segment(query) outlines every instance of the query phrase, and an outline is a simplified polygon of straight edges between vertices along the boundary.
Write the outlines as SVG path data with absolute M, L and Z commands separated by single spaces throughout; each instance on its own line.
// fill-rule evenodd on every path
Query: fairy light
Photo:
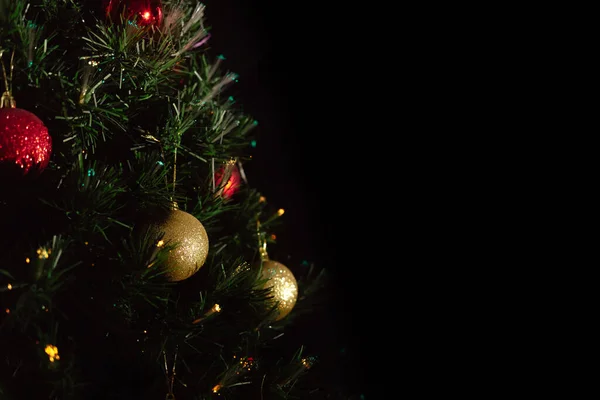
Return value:
M 12 290 L 12 286 L 9 282 L 7 286 L 8 290 Z
M 285 212 L 286 211 L 282 208 L 278 210 L 277 213 L 278 216 L 282 216 Z
M 270 238 L 273 240 L 276 240 L 276 235 L 275 234 L 271 234 Z
M 266 202 L 266 197 L 264 196 L 260 196 L 259 201 L 259 202 L 263 203 L 261 202 Z
M 60 360 L 60 356 L 59 356 L 57 347 L 49 344 L 45 348 L 45 352 L 49 357 L 50 362 L 54 362 L 56 360 Z
M 48 259 L 50 254 L 51 254 L 51 249 L 46 249 L 40 248 L 37 250 L 38 258 L 41 259 Z
M 28 258 L 26 258 L 25 261 L 26 263 L 30 263 L 30 259 Z
M 197 324 L 209 316 L 215 313 L 217 313 L 221 311 L 221 308 L 219 304 L 215 304 L 214 306 L 201 317 L 193 321 L 192 324 Z
M 163 240 L 159 240 L 156 246 L 157 247 L 162 247 L 164 245 L 164 241 Z
M 8 308 L 5 309 L 6 314 L 10 314 L 10 309 Z
M 234 386 L 241 383 L 232 383 L 239 379 L 234 376 L 244 374 L 245 370 L 250 371 L 255 365 L 255 361 L 253 357 L 240 357 L 239 360 L 234 354 L 232 359 L 237 359 L 233 366 L 226 371 L 225 376 L 221 379 L 219 383 L 215 385 L 212 389 L 213 393 L 218 393 L 221 388 L 225 387 Z
M 242 367 L 243 368 L 248 370 L 249 372 L 251 369 L 251 368 L 254 364 L 254 360 L 252 357 L 248 357 L 246 358 L 242 358 L 239 363 Z M 241 373 L 238 370 L 237 374 Z
M 298 366 L 299 368 L 295 370 L 292 374 L 279 383 L 280 386 L 284 387 L 288 385 L 298 378 L 303 372 L 309 370 L 314 364 L 317 358 L 310 356 L 312 357 L 307 357 L 300 359 L 301 368 L 299 364 Z
M 142 16 L 145 20 L 149 20 L 151 16 L 151 13 L 149 11 L 145 11 L 142 15 Z

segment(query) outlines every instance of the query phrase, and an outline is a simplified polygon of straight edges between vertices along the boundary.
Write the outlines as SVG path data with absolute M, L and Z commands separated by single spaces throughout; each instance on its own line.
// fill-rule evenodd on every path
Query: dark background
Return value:
M 309 4 L 270 1 L 208 0 L 206 4 L 206 24 L 211 27 L 212 36 L 208 44 L 213 55 L 223 54 L 226 59 L 221 67 L 239 75 L 239 82 L 229 90 L 244 111 L 258 120 L 257 146 L 253 151 L 253 160 L 244 165 L 249 184 L 265 195 L 269 204 L 286 210 L 276 244 L 269 252 L 271 258 L 286 263 L 296 273 L 301 273 L 293 260 L 307 260 L 319 269 L 325 268 L 331 278 L 327 289 L 329 297 L 306 321 L 300 320 L 288 336 L 291 345 L 305 344 L 308 353 L 319 355 L 320 363 L 311 371 L 309 383 L 343 394 L 346 399 L 358 399 L 367 393 L 364 331 L 374 318 L 365 292 L 362 260 L 367 249 L 357 221 L 348 221 L 354 202 L 351 189 L 352 155 L 344 151 L 356 136 L 344 123 L 347 118 L 342 106 L 346 101 L 347 91 L 341 91 L 350 59 L 344 54 L 342 41 L 337 40 L 344 22 L 334 9 L 330 11 Z

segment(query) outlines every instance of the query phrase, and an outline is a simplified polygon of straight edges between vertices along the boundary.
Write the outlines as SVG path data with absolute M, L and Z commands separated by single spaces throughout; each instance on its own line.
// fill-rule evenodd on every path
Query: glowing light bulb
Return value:
M 142 16 L 145 20 L 149 20 L 151 16 L 151 13 L 149 11 L 145 11 L 142 15 Z
M 49 344 L 49 345 L 46 346 L 45 351 L 45 352 L 49 357 L 50 362 L 54 362 L 56 360 L 60 360 L 60 356 L 59 356 L 57 347 Z

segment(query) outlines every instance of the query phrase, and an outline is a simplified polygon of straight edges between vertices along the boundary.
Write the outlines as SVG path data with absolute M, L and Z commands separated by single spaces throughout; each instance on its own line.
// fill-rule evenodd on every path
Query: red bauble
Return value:
M 227 163 L 219 169 L 215 174 L 215 181 L 217 193 L 223 198 L 228 199 L 232 197 L 239 189 L 242 181 L 240 172 L 237 166 L 233 163 Z
M 107 17 L 111 19 L 113 23 L 119 23 L 121 16 L 130 21 L 134 20 L 137 24 L 142 26 L 153 25 L 157 26 L 161 24 L 163 19 L 162 5 L 160 0 L 104 0 L 104 9 Z
M 39 172 L 43 171 L 48 165 L 50 159 L 52 148 L 52 140 L 45 125 L 37 116 L 30 112 L 19 108 L 0 108 L 0 163 L 6 163 L 15 164 L 22 169 L 23 174 L 27 174 L 32 170 Z

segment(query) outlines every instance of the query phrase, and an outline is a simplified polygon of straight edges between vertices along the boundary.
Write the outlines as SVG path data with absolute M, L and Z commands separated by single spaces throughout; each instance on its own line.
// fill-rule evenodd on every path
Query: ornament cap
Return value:
M 266 240 L 261 247 L 259 248 L 261 260 L 266 261 L 270 260 L 266 249 Z
M 260 220 L 257 219 L 256 223 L 257 227 L 257 231 L 258 245 L 260 257 L 262 261 L 266 261 L 270 259 L 269 258 L 267 251 L 267 240 L 266 240 L 264 232 L 261 232 L 260 229 L 261 223 L 260 225 Z

